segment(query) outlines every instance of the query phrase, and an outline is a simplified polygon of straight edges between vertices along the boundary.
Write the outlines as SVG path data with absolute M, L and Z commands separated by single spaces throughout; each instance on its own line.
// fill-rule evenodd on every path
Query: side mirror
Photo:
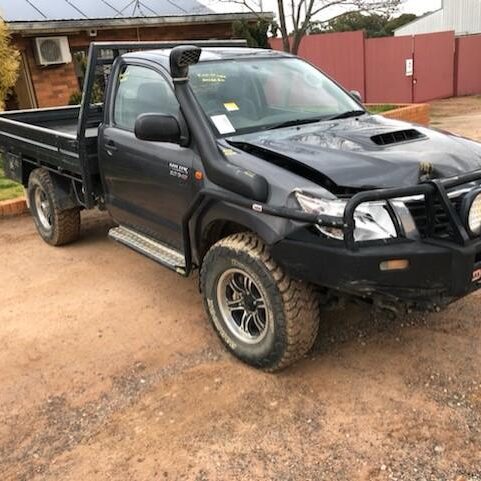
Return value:
M 157 142 L 166 142 L 180 144 L 182 140 L 180 125 L 175 116 L 155 113 L 146 113 L 138 116 L 135 122 L 134 132 L 136 137 L 141 140 Z
M 363 103 L 363 99 L 361 93 L 359 91 L 355 90 L 351 90 L 350 93 L 351 96 L 360 103 Z

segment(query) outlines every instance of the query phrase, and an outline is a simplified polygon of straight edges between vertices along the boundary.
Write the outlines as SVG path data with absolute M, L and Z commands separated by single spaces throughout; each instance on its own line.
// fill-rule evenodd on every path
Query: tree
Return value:
M 397 17 L 392 18 L 388 21 L 385 27 L 388 35 L 394 35 L 394 31 L 399 28 L 409 23 L 410 23 L 418 18 L 415 14 L 403 14 Z
M 309 32 L 312 26 L 316 24 L 316 17 L 332 14 L 335 7 L 344 9 L 343 16 L 346 10 L 368 13 L 375 13 L 385 15 L 390 15 L 396 11 L 402 0 L 277 0 L 278 28 L 281 34 L 283 47 L 284 51 L 297 54 L 303 37 Z M 258 14 L 260 9 L 259 0 L 220 0 L 224 2 L 239 4 L 251 11 Z M 289 33 L 289 24 L 288 19 L 292 19 L 293 30 L 291 36 Z
M 311 32 L 342 32 L 364 30 L 368 37 L 377 37 L 390 36 L 394 35 L 394 30 L 412 21 L 418 17 L 413 14 L 404 14 L 398 17 L 393 17 L 376 13 L 368 14 L 357 12 L 348 12 L 327 22 L 317 24 L 311 28 Z
M 7 27 L 4 21 L 0 20 L 0 110 L 5 109 L 5 101 L 7 96 L 16 83 L 18 76 L 20 54 L 12 45 L 10 36 L 8 32 Z
M 72 93 L 69 99 L 69 105 L 79 105 L 82 100 L 82 95 L 83 85 L 86 75 L 87 70 L 88 60 L 87 52 L 83 51 L 78 51 L 73 54 L 73 59 L 75 66 L 83 73 L 80 80 L 81 84 L 80 89 Z M 104 100 L 105 86 L 105 82 L 103 77 L 99 83 L 100 78 L 94 82 L 91 94 L 91 103 L 102 103 Z
M 267 34 L 271 25 L 271 23 L 260 17 L 254 24 L 243 20 L 234 22 L 233 27 L 233 32 L 235 36 L 246 39 L 248 46 L 256 48 L 267 48 L 269 47 Z
M 335 32 L 343 32 L 364 30 L 368 37 L 381 37 L 387 35 L 385 28 L 386 24 L 388 21 L 388 17 L 377 14 L 366 15 L 359 12 L 349 12 L 344 15 L 338 17 L 325 23 L 314 26 L 311 30 L 312 32 L 316 31 L 328 33 Z

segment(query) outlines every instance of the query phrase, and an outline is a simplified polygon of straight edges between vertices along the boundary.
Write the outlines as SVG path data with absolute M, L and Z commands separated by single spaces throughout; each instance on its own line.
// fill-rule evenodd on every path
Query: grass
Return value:
M 0 159 L 0 201 L 16 198 L 24 195 L 23 186 L 4 177 L 4 173 L 3 166 Z
M 377 105 L 368 107 L 369 112 L 372 114 L 378 114 L 399 108 L 395 105 L 389 104 L 383 104 L 381 105 Z

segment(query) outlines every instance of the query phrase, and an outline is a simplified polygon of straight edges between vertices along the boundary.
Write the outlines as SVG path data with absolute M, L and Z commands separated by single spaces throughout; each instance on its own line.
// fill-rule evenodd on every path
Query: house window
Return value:
M 27 109 L 36 108 L 36 101 L 32 81 L 30 75 L 30 69 L 29 71 L 27 60 L 23 52 L 20 59 L 20 65 L 18 78 L 15 86 L 6 98 L 6 109 L 8 110 Z

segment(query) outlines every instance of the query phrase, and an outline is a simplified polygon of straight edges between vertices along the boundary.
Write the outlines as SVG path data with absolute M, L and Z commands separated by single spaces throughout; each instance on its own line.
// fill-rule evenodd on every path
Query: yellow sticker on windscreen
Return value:
M 238 105 L 234 102 L 228 102 L 223 104 L 226 110 L 230 112 L 234 111 L 238 111 L 239 109 Z

